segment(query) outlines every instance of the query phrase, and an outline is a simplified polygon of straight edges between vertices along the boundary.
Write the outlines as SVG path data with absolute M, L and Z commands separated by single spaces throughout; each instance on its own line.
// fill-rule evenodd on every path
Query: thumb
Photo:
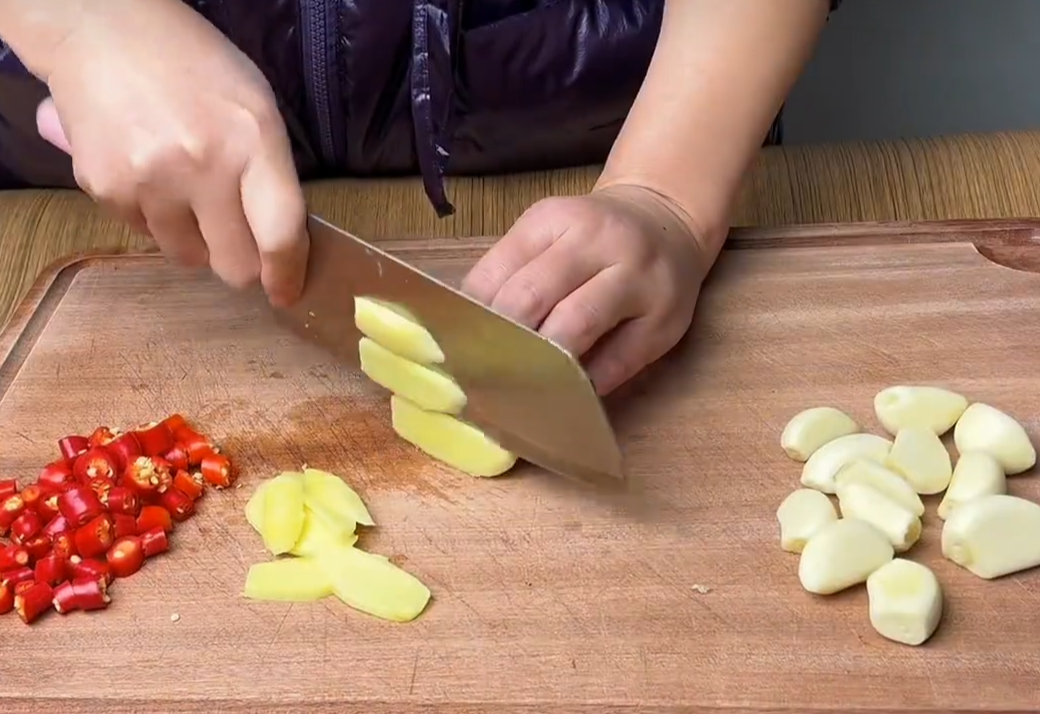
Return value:
M 38 133 L 44 139 L 65 153 L 71 155 L 71 148 L 59 118 L 56 107 L 52 98 L 48 97 L 38 105 L 36 116 Z

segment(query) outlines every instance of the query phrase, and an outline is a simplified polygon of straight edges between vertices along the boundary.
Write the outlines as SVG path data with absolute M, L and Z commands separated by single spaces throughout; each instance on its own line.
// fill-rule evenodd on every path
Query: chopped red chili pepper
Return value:
M 204 493 L 204 482 L 200 473 L 192 474 L 182 470 L 178 472 L 174 478 L 173 487 L 186 495 L 193 500 L 199 499 Z
M 121 539 L 113 544 L 106 555 L 106 559 L 111 571 L 116 578 L 127 578 L 138 572 L 143 565 L 145 557 L 141 538 L 134 536 L 130 536 Z
M 215 446 L 209 439 L 187 427 L 185 427 L 178 432 L 178 443 L 187 453 L 190 466 L 196 466 L 201 464 L 204 458 L 218 453 Z
M 43 529 L 42 534 L 52 538 L 59 534 L 72 530 L 72 526 L 68 520 L 60 513 L 47 522 Z
M 30 562 L 30 555 L 26 548 L 14 544 L 0 547 L 0 572 L 12 570 L 28 566 Z
M 77 480 L 82 483 L 86 483 L 98 477 L 103 477 L 113 481 L 119 476 L 119 470 L 116 458 L 104 447 L 93 447 L 81 455 L 73 462 L 73 472 Z
M 107 584 L 104 580 L 92 578 L 72 580 L 72 587 L 74 594 L 74 601 L 78 609 L 82 611 L 91 611 L 107 608 L 111 601 L 107 591 Z
M 188 420 L 180 414 L 176 413 L 169 416 L 161 422 L 176 437 L 177 433 L 184 427 L 189 427 Z
M 12 495 L 6 499 L 0 507 L 0 536 L 7 533 L 11 525 L 25 510 L 25 504 L 20 495 Z
M 52 542 L 50 538 L 41 533 L 25 542 L 24 547 L 28 551 L 31 560 L 35 561 L 45 556 L 52 551 Z
M 150 457 L 144 456 L 138 458 L 128 466 L 124 476 L 123 485 L 137 493 L 143 502 L 155 501 L 172 483 L 172 475 L 169 463 L 159 457 Z
M 98 426 L 91 434 L 88 438 L 89 445 L 92 447 L 100 447 L 105 446 L 115 439 L 119 434 L 106 426 Z
M 201 463 L 201 472 L 205 481 L 219 490 L 230 487 L 234 481 L 235 477 L 235 473 L 232 464 L 228 458 L 219 454 L 212 454 L 205 457 Z
M 167 533 L 161 528 L 157 527 L 140 534 L 140 539 L 144 556 L 150 558 L 169 550 L 169 542 Z
M 185 470 L 189 468 L 188 453 L 181 447 L 176 445 L 162 456 L 170 464 L 175 471 Z
M 0 573 L 0 583 L 5 583 L 13 588 L 18 582 L 30 581 L 34 579 L 34 570 L 30 567 L 27 566 L 18 568 Z
M 13 479 L 2 479 L 0 482 L 0 503 L 1 503 L 11 496 L 17 494 L 20 490 L 17 480 Z
M 37 482 L 47 490 L 55 493 L 59 493 L 75 483 L 76 479 L 70 464 L 63 461 L 57 461 L 45 466 L 38 477 Z
M 113 532 L 116 539 L 127 536 L 138 534 L 137 522 L 134 516 L 123 514 L 113 514 Z
M 83 559 L 76 556 L 70 562 L 71 575 L 73 579 L 86 579 L 90 578 L 103 580 L 107 584 L 111 584 L 114 578 L 112 571 L 108 563 L 104 560 L 91 558 L 89 559 Z
M 110 491 L 115 485 L 115 481 L 107 477 L 99 477 L 88 480 L 87 484 L 97 495 L 103 506 L 107 506 L 108 496 Z
M 182 522 L 190 518 L 195 512 L 194 501 L 184 493 L 175 488 L 171 488 L 162 494 L 160 501 L 161 505 L 169 512 L 173 520 L 178 522 Z
M 37 513 L 33 511 L 26 510 L 13 522 L 10 528 L 10 539 L 15 543 L 19 545 L 23 545 L 29 540 L 40 533 L 44 527 L 44 523 Z
M 118 486 L 109 491 L 107 495 L 107 506 L 110 511 L 115 514 L 123 514 L 131 516 L 135 516 L 140 512 L 141 506 L 140 498 L 137 493 L 126 487 Z
M 139 427 L 135 430 L 135 434 L 145 456 L 159 456 L 169 451 L 174 445 L 174 435 L 166 424 L 153 422 Z
M 55 493 L 48 493 L 45 497 L 37 503 L 36 511 L 44 521 L 45 523 L 49 522 L 60 513 L 58 506 L 58 498 L 59 494 Z
M 161 528 L 168 532 L 173 530 L 173 522 L 171 514 L 164 507 L 155 505 L 143 506 L 137 520 L 137 525 L 138 533 L 143 533 L 157 527 Z
M 106 513 L 103 513 L 75 531 L 74 540 L 76 549 L 79 555 L 84 558 L 93 558 L 104 554 L 111 546 L 114 540 L 112 517 Z
M 75 593 L 71 581 L 66 580 L 54 588 L 52 602 L 55 609 L 59 614 L 66 614 L 76 609 L 75 598 Z
M 75 545 L 74 536 L 74 531 L 70 530 L 56 534 L 52 539 L 52 544 L 53 552 L 57 553 L 68 559 L 78 555 Z
M 91 445 L 87 437 L 76 435 L 71 435 L 59 439 L 58 443 L 59 451 L 63 459 L 70 464 L 81 454 L 90 448 Z
M 68 570 L 68 564 L 66 560 L 57 554 L 51 552 L 51 554 L 37 561 L 34 570 L 34 579 L 38 582 L 45 582 L 52 586 L 56 585 L 66 579 Z
M 23 592 L 15 594 L 15 609 L 20 617 L 26 624 L 30 624 L 36 620 L 43 614 L 52 608 L 54 593 L 53 589 L 48 583 L 38 582 Z
M 133 432 L 128 432 L 123 434 L 106 446 L 107 450 L 114 458 L 121 474 L 125 469 L 127 465 L 143 454 L 142 450 L 137 438 Z
M 58 503 L 59 511 L 73 527 L 78 527 L 104 513 L 104 506 L 96 492 L 86 485 L 77 485 L 68 489 L 59 496 Z
M 5 584 L 0 584 L 0 616 L 11 612 L 14 608 L 14 593 L 13 589 Z
M 30 588 L 35 584 L 35 580 L 25 580 L 14 584 L 13 589 L 14 593 L 16 597 Z

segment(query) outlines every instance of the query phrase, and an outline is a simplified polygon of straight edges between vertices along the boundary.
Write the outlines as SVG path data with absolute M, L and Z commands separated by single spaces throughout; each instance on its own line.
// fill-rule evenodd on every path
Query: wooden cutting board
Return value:
M 935 639 L 916 650 L 885 641 L 870 628 L 863 587 L 829 598 L 809 596 L 797 584 L 797 557 L 780 551 L 774 509 L 797 484 L 801 466 L 785 458 L 777 442 L 787 418 L 807 406 L 841 406 L 876 432 L 871 399 L 880 388 L 898 383 L 941 384 L 1009 411 L 1038 438 L 1040 392 L 1040 276 L 996 264 L 1040 270 L 1040 225 L 963 223 L 920 226 L 856 226 L 737 233 L 702 295 L 692 333 L 669 357 L 611 401 L 632 487 L 625 497 L 594 494 L 529 467 L 497 480 L 470 479 L 432 463 L 390 432 L 387 395 L 279 327 L 257 295 L 232 294 L 208 276 L 176 270 L 154 255 L 76 260 L 41 280 L 0 339 L 0 474 L 30 477 L 55 454 L 57 438 L 101 424 L 130 425 L 179 410 L 222 441 L 243 468 L 242 489 L 207 496 L 196 518 L 178 529 L 172 551 L 114 589 L 114 603 L 106 613 L 51 616 L 29 628 L 13 616 L 0 619 L 0 709 L 5 713 L 139 712 L 594 713 L 628 712 L 1023 711 L 1040 707 L 1040 570 L 985 583 L 938 555 L 939 523 L 930 502 L 924 539 L 909 555 L 933 566 L 946 590 L 946 616 Z M 247 567 L 267 557 L 243 516 L 244 503 L 258 480 L 305 463 L 345 474 L 364 496 L 380 526 L 363 537 L 362 546 L 389 555 L 429 584 L 435 596 L 425 616 L 408 626 L 379 622 L 332 601 L 297 605 L 252 603 L 238 597 Z M 432 241 L 396 244 L 401 257 L 457 281 L 483 248 Z M 1011 492 L 1040 500 L 1040 476 L 1027 474 L 1011 480 Z

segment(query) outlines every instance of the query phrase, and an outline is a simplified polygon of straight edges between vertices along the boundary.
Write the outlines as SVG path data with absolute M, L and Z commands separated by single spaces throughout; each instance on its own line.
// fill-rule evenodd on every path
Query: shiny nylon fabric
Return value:
M 270 81 L 287 124 L 299 173 L 303 179 L 421 173 L 428 197 L 441 217 L 453 212 L 443 187 L 443 175 L 544 169 L 598 162 L 606 157 L 645 75 L 660 29 L 664 0 L 262 0 L 185 0 L 250 56 Z M 34 113 L 47 90 L 26 72 L 11 53 L 0 47 L 0 186 L 74 187 L 70 160 L 36 136 Z M 771 144 L 779 139 L 779 122 L 765 139 Z

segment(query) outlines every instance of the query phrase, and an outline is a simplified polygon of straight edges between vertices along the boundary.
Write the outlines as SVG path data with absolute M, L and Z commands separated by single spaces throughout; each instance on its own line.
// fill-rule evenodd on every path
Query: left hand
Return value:
M 525 212 L 506 235 L 482 257 L 463 282 L 463 291 L 495 310 L 539 332 L 582 360 L 600 395 L 611 392 L 671 349 L 689 329 L 702 282 L 715 256 L 706 254 L 688 216 L 663 195 L 635 185 L 613 185 L 584 196 L 551 198 L 540 201 Z

